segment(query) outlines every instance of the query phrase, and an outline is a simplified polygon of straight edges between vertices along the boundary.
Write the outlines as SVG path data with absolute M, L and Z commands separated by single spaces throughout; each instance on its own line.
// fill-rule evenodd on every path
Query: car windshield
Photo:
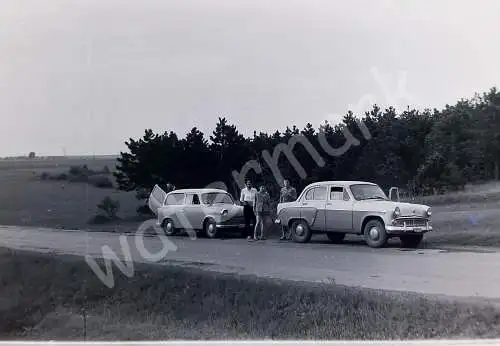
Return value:
M 356 200 L 388 200 L 388 198 L 382 189 L 378 185 L 366 184 L 357 184 L 349 186 L 353 195 Z
M 225 193 L 219 193 L 213 192 L 215 193 L 206 193 L 201 195 L 202 203 L 205 204 L 211 205 L 212 204 L 232 204 L 234 203 L 232 198 L 229 194 Z

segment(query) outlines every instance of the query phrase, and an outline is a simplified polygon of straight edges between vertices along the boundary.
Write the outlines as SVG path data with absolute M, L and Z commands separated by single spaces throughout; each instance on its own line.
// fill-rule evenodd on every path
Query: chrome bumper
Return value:
M 388 225 L 385 227 L 387 232 L 390 233 L 424 233 L 429 232 L 433 230 L 432 226 L 428 224 L 427 222 L 425 226 L 405 226 L 407 225 L 401 226 L 396 226 Z

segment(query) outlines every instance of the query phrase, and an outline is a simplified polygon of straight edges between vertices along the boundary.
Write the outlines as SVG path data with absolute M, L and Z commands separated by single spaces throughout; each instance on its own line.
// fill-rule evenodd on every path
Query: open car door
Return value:
M 389 191 L 389 199 L 392 201 L 400 202 L 399 189 L 398 187 L 391 187 Z
M 163 205 L 166 198 L 167 193 L 157 185 L 155 185 L 152 191 L 149 196 L 148 201 L 148 205 L 151 211 L 156 215 L 157 215 L 157 210 Z

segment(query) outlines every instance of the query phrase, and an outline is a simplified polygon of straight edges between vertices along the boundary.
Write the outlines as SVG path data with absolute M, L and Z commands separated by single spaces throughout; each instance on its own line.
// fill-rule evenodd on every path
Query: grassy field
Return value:
M 117 161 L 111 158 L 83 159 L 60 158 L 51 160 L 30 160 L 0 161 L 0 191 L 2 202 L 0 206 L 0 224 L 8 224 L 78 229 L 89 227 L 88 221 L 98 213 L 97 205 L 107 196 L 119 201 L 120 205 L 119 215 L 123 218 L 136 216 L 136 208 L 140 205 L 133 193 L 128 193 L 111 188 L 105 189 L 96 187 L 88 183 L 50 180 L 41 180 L 39 176 L 45 172 L 52 175 L 67 173 L 72 166 L 78 166 L 87 165 L 89 169 L 100 170 L 106 166 L 113 171 Z
M 481 302 L 443 301 L 414 294 L 389 293 L 324 284 L 314 285 L 246 277 L 165 266 L 137 265 L 133 278 L 127 278 L 115 270 L 115 285 L 111 290 L 103 285 L 80 257 L 32 253 L 0 249 L 1 292 L 0 297 L 0 335 L 1 339 L 44 340 L 131 340 L 188 339 L 410 339 L 433 338 L 488 338 L 500 336 L 500 311 L 498 307 Z
M 458 192 L 452 192 L 442 195 L 420 196 L 402 199 L 409 202 L 427 204 L 435 206 L 447 205 L 466 204 L 489 203 L 496 201 L 500 201 L 500 182 L 491 182 L 487 183 L 466 185 L 465 190 Z
M 133 192 L 128 193 L 111 188 L 98 188 L 89 183 L 49 180 L 41 180 L 40 175 L 45 172 L 54 175 L 68 172 L 71 166 L 87 165 L 89 169 L 100 171 L 106 166 L 112 171 L 116 164 L 116 158 L 109 157 L 92 159 L 72 158 L 61 158 L 42 160 L 0 160 L 0 224 L 50 227 L 72 229 L 80 229 L 122 232 L 135 231 L 142 220 L 135 211 L 140 204 Z M 450 246 L 500 246 L 500 202 L 500 185 L 493 183 L 467 187 L 467 191 L 440 196 L 430 196 L 413 199 L 413 202 L 424 203 L 432 206 L 434 211 L 433 221 L 436 231 L 426 235 L 423 246 L 431 247 Z M 120 202 L 120 208 L 118 215 L 122 220 L 101 225 L 89 224 L 89 220 L 98 214 L 97 204 L 108 196 Z M 347 237 L 356 242 L 360 237 Z M 274 228 L 274 236 L 279 232 Z

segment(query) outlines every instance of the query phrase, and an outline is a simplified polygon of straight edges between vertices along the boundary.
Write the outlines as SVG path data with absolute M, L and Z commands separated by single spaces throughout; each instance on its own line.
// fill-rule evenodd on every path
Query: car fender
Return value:
M 388 222 L 387 215 L 388 215 L 387 211 L 372 211 L 374 210 L 366 211 L 361 210 L 359 211 L 354 211 L 353 216 L 353 224 L 354 230 L 355 230 L 361 233 L 363 232 L 363 224 L 364 226 L 366 220 L 370 218 L 381 218 L 386 226 Z
M 300 209 L 300 216 L 299 218 L 304 220 L 309 224 L 307 225 L 312 226 L 314 223 L 318 214 L 318 209 L 314 207 L 303 207 L 301 208 Z
M 176 214 L 168 207 L 164 206 L 164 207 L 159 208 L 157 214 L 157 220 L 159 225 L 162 225 L 165 220 L 168 219 L 173 219 L 173 215 Z
M 290 220 L 300 219 L 300 208 L 297 206 L 287 206 L 289 207 L 280 208 L 278 212 L 277 217 L 282 225 L 289 226 Z
M 220 223 L 220 214 L 217 218 L 214 214 L 208 214 L 207 216 L 206 214 L 203 220 L 203 224 L 202 222 L 201 228 L 203 228 L 204 227 L 207 220 L 211 219 L 215 220 L 216 223 Z

